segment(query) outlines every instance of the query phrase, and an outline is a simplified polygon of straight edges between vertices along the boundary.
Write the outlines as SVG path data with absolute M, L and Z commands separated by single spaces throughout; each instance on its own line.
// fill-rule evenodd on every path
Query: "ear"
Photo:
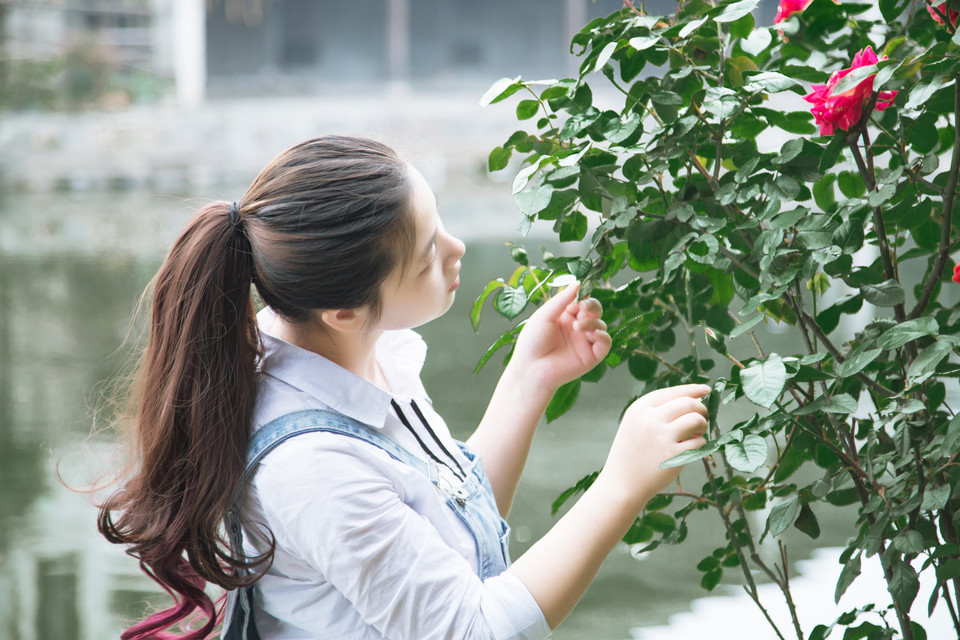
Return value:
M 361 330 L 365 325 L 369 311 L 364 307 L 359 309 L 339 309 L 323 310 L 320 314 L 320 318 L 323 323 L 330 328 L 343 333 L 352 333 Z

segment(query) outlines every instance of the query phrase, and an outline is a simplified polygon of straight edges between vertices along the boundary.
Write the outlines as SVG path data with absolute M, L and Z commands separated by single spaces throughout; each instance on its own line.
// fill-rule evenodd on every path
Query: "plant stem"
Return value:
M 880 205 L 872 208 L 875 231 L 877 235 L 882 265 L 886 279 L 898 282 L 897 271 L 891 257 L 891 253 Z M 860 172 L 868 189 L 871 193 L 876 191 L 876 182 L 875 177 L 865 163 L 855 138 L 852 134 L 848 139 L 848 143 Z M 904 305 L 901 303 L 894 306 L 894 313 L 898 322 L 903 322 L 906 318 Z
M 728 536 L 740 560 L 740 566 L 746 582 L 744 589 L 760 610 L 780 640 L 785 640 L 784 636 L 765 608 L 760 601 L 757 586 L 749 569 L 748 558 L 740 544 L 737 534 L 734 530 L 728 514 L 720 503 L 720 488 L 717 483 L 717 479 L 710 467 L 709 462 L 704 457 L 703 462 L 705 471 L 715 495 L 715 504 Z M 760 561 L 758 565 L 768 573 L 773 581 L 777 582 L 776 577 L 771 575 L 768 568 Z M 756 563 L 760 556 L 752 549 L 751 556 Z M 752 535 L 748 534 L 749 544 L 753 546 Z
M 930 300 L 933 290 L 940 279 L 943 273 L 950 247 L 953 202 L 956 194 L 960 172 L 960 123 L 957 119 L 956 113 L 960 113 L 960 74 L 955 81 L 955 138 L 950 170 L 946 186 L 944 190 L 941 227 L 941 236 L 936 259 L 915 306 L 909 314 L 908 319 L 915 319 L 925 310 Z
M 943 592 L 943 596 L 947 606 L 955 628 L 960 636 L 960 618 L 958 618 L 956 609 L 955 609 L 947 583 L 945 581 L 941 586 Z
M 810 317 L 807 313 L 801 310 L 798 316 L 819 338 L 838 364 L 842 363 L 845 359 L 836 347 L 829 339 L 816 322 L 814 318 Z M 859 380 L 880 394 L 887 398 L 893 398 L 896 394 L 891 390 L 862 373 L 855 374 Z
M 738 499 L 733 503 L 739 516 L 744 521 L 744 532 L 748 540 L 747 544 L 750 551 L 750 556 L 754 563 L 763 570 L 780 589 L 787 604 L 798 640 L 804 640 L 803 632 L 798 617 L 795 604 L 789 589 L 788 570 L 785 553 L 781 547 L 781 559 L 784 564 L 782 576 L 777 576 L 763 561 L 754 543 L 754 537 L 750 528 L 748 519 L 742 505 L 742 501 Z M 728 465 L 724 463 L 723 468 L 728 483 L 732 483 L 732 473 Z M 740 544 L 737 539 L 735 545 Z M 743 564 L 743 557 L 740 562 Z

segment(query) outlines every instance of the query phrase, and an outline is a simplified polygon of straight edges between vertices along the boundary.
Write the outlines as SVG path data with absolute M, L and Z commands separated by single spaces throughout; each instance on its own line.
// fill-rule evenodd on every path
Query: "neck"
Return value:
M 294 324 L 280 320 L 278 336 L 289 343 L 322 356 L 372 384 L 387 389 L 387 384 L 376 361 L 376 343 L 383 331 L 363 332 L 341 332 L 320 323 L 309 322 Z

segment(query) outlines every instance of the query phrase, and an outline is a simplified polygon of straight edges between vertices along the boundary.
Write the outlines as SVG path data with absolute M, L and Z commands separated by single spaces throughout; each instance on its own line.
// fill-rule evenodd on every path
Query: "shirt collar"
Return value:
M 289 343 L 277 337 L 277 316 L 271 309 L 266 308 L 256 315 L 264 352 L 257 366 L 260 371 L 312 396 L 331 409 L 376 428 L 383 428 L 392 399 L 405 397 L 408 401 L 420 389 L 419 376 L 425 359 L 426 345 L 420 336 L 411 330 L 385 331 L 377 343 L 377 360 L 397 396 L 378 387 L 322 356 Z

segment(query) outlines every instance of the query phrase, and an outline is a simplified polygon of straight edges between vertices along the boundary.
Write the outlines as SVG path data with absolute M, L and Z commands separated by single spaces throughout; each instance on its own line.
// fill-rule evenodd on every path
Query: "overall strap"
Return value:
M 285 414 L 261 427 L 255 432 L 248 447 L 246 466 L 233 495 L 231 508 L 226 519 L 226 526 L 231 548 L 235 554 L 243 556 L 243 539 L 239 508 L 239 502 L 247 483 L 264 457 L 285 441 L 298 435 L 315 432 L 331 432 L 365 441 L 381 449 L 393 458 L 418 470 L 429 479 L 434 480 L 435 472 L 429 465 L 374 428 L 342 414 L 327 410 L 312 409 Z M 224 619 L 223 640 L 260 640 L 254 621 L 253 590 L 248 587 L 229 593 Z
M 330 432 L 365 441 L 381 449 L 393 458 L 416 469 L 432 480 L 431 468 L 427 463 L 372 427 L 342 414 L 330 410 L 310 409 L 285 414 L 261 427 L 255 432 L 248 447 L 246 467 L 234 492 L 230 514 L 231 544 L 235 544 L 233 537 L 233 523 L 237 525 L 236 533 L 240 535 L 238 505 L 246 484 L 263 458 L 281 444 L 298 435 L 315 432 Z

